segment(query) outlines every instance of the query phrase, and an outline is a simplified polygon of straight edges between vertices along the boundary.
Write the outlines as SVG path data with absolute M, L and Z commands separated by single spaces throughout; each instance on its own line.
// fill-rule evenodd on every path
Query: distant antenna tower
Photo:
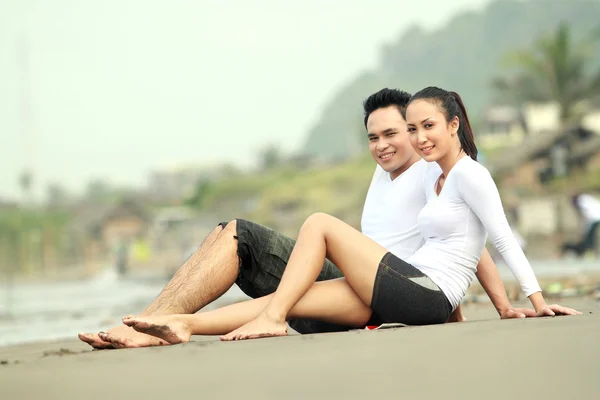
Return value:
M 23 169 L 19 177 L 19 184 L 23 193 L 23 202 L 29 206 L 33 205 L 33 149 L 34 145 L 32 135 L 32 130 L 33 116 L 30 95 L 30 78 L 29 45 L 27 37 L 23 35 L 19 44 L 19 55 L 18 59 L 22 85 L 21 97 L 22 117 L 22 137 L 24 153 L 24 162 Z

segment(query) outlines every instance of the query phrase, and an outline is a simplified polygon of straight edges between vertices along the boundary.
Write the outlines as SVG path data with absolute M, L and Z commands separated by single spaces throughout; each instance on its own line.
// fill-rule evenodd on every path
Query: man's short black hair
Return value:
M 363 102 L 364 114 L 364 124 L 366 128 L 368 118 L 373 111 L 391 106 L 396 106 L 402 115 L 406 109 L 411 96 L 409 93 L 396 89 L 385 88 L 371 95 Z

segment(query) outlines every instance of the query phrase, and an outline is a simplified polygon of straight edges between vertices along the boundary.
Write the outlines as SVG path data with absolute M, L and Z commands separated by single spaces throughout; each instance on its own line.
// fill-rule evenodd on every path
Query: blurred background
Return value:
M 250 219 L 294 237 L 305 218 L 316 211 L 328 212 L 359 228 L 364 198 L 374 169 L 362 120 L 362 99 L 385 86 L 414 92 L 430 84 L 457 91 L 466 102 L 484 166 L 489 167 L 500 189 L 507 216 L 538 275 L 580 277 L 600 269 L 597 227 L 600 215 L 600 2 L 593 0 L 422 0 L 417 2 L 384 0 L 307 0 L 300 2 L 273 0 L 170 1 L 0 0 L 0 345 L 75 336 L 78 331 L 96 331 L 145 306 L 218 223 L 238 217 Z M 494 253 L 504 277 L 511 278 L 499 255 Z M 565 282 L 554 282 L 549 292 L 565 290 Z M 241 296 L 233 289 L 224 302 Z

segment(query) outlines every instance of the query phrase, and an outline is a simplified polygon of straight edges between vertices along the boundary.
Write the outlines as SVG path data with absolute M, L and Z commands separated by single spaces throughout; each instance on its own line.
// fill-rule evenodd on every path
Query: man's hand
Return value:
M 501 320 L 502 319 L 512 319 L 517 318 L 536 317 L 537 315 L 535 310 L 527 308 L 510 308 L 500 313 Z
M 540 308 L 540 309 L 536 314 L 537 317 L 553 316 L 560 315 L 578 315 L 582 314 L 582 313 L 574 309 L 566 307 L 561 306 L 557 304 L 552 304 L 550 305 L 546 305 Z

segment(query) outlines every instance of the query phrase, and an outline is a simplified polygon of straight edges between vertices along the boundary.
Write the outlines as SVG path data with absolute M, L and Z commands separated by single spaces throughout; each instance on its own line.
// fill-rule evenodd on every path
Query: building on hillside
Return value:
M 582 127 L 599 135 L 600 135 L 600 109 L 594 109 L 583 117 L 582 123 Z
M 522 141 L 527 132 L 524 117 L 517 108 L 509 106 L 498 106 L 488 108 L 484 113 L 482 128 L 477 134 L 476 138 L 479 145 L 483 148 L 489 150 L 517 144 Z
M 204 181 L 211 181 L 217 179 L 228 172 L 226 168 L 218 167 L 212 167 L 190 166 L 188 167 L 180 166 L 176 167 L 156 170 L 151 173 L 148 179 L 147 187 L 148 197 L 155 203 L 160 203 L 174 206 L 178 206 L 187 198 L 193 195 L 195 189 L 199 182 Z
M 110 248 L 122 242 L 131 242 L 136 238 L 144 235 L 150 225 L 152 219 L 151 215 L 140 202 L 130 199 L 124 199 L 114 203 L 103 205 L 84 205 L 76 212 L 73 220 L 72 231 L 90 240 L 100 242 Z
M 512 106 L 491 106 L 484 112 L 482 127 L 477 133 L 478 144 L 484 149 L 489 150 L 515 146 L 520 144 L 528 137 L 548 136 L 560 128 L 560 109 L 557 103 L 553 102 L 546 103 L 526 103 L 520 108 Z M 579 128 L 586 132 L 600 135 L 600 109 L 592 109 L 583 116 Z
M 19 204 L 17 202 L 4 199 L 1 199 L 0 197 L 0 210 L 15 210 L 19 208 Z

